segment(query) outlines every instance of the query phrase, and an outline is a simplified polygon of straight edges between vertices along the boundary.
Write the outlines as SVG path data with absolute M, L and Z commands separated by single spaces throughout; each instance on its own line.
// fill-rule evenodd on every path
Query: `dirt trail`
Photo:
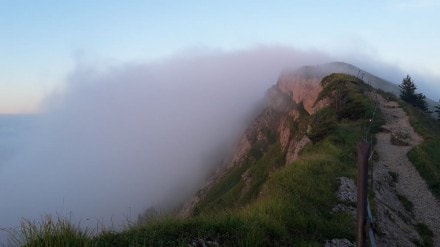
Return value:
M 423 141 L 422 137 L 417 134 L 411 126 L 407 115 L 401 107 L 395 102 L 386 100 L 379 95 L 373 97 L 378 103 L 379 108 L 382 110 L 386 123 L 383 127 L 384 131 L 376 134 L 377 142 L 374 149 L 379 154 L 379 160 L 374 165 L 374 187 L 377 208 L 378 246 L 415 246 L 414 242 L 423 242 L 413 226 L 419 223 L 424 223 L 434 232 L 434 246 L 440 246 L 440 204 L 428 189 L 428 187 L 415 168 L 407 158 L 407 152 Z M 394 142 L 391 141 L 393 135 Z M 413 206 L 411 209 L 411 202 Z

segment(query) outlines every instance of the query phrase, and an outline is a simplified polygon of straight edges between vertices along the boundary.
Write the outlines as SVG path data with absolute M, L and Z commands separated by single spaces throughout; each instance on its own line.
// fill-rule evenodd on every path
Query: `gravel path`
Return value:
M 383 113 L 385 120 L 384 131 L 376 134 L 377 142 L 375 149 L 379 156 L 379 161 L 375 163 L 374 174 L 376 181 L 374 187 L 376 194 L 378 209 L 377 218 L 378 228 L 381 228 L 383 235 L 378 240 L 387 246 L 404 246 L 415 245 L 411 242 L 414 238 L 421 240 L 414 232 L 412 224 L 422 223 L 426 224 L 434 233 L 434 242 L 435 246 L 440 246 L 440 203 L 432 194 L 429 190 L 425 182 L 421 177 L 415 168 L 407 158 L 407 152 L 423 141 L 422 137 L 417 134 L 411 126 L 407 115 L 401 107 L 395 102 L 386 100 L 378 94 L 377 101 L 379 106 Z M 405 197 L 413 204 L 413 208 L 410 213 L 405 209 L 397 198 L 397 194 Z M 391 143 L 392 136 L 397 137 L 397 142 Z

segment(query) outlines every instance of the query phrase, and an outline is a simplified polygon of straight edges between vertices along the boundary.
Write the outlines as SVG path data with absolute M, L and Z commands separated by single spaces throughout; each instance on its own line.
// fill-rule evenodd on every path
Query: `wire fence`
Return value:
M 378 92 L 371 85 L 370 78 L 367 83 L 370 87 L 372 96 L 375 102 L 374 109 L 371 115 L 368 119 L 369 122 L 364 132 L 364 136 L 362 142 L 358 144 L 358 187 L 357 217 L 357 246 L 362 247 L 366 246 L 366 240 L 368 236 L 370 246 L 377 247 L 376 242 L 374 226 L 374 219 L 368 198 L 368 165 L 372 161 L 374 154 L 374 146 L 372 128 L 376 121 L 378 106 Z M 370 190 L 373 190 L 373 166 L 371 166 L 370 173 Z M 356 77 L 363 81 L 365 74 L 360 69 Z

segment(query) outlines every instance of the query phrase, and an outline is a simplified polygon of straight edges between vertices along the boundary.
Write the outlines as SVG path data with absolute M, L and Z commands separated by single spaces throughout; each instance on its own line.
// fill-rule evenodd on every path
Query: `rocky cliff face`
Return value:
M 315 110 L 314 108 L 314 104 L 319 94 L 322 89 L 320 82 L 323 76 L 316 75 L 316 74 L 310 76 L 304 75 L 306 74 L 295 72 L 297 73 L 286 73 L 281 75 L 279 80 L 277 84 L 277 88 L 284 94 L 291 95 L 291 99 L 294 103 L 298 104 L 302 103 L 305 109 L 309 114 L 313 114 Z
M 271 128 L 276 130 L 276 134 L 279 138 L 280 144 L 283 150 L 286 151 L 286 164 L 293 162 L 297 156 L 298 152 L 306 146 L 310 141 L 305 135 L 304 126 L 299 126 L 295 129 L 292 129 L 292 123 L 299 124 L 299 119 L 302 114 L 311 115 L 321 108 L 326 105 L 326 101 L 316 101 L 322 89 L 320 83 L 323 77 L 327 75 L 326 70 L 323 70 L 321 66 L 307 66 L 291 72 L 286 72 L 281 75 L 276 85 L 269 89 L 266 94 L 267 103 L 267 107 L 261 116 L 260 115 L 248 129 L 241 139 L 234 152 L 230 165 L 238 164 L 249 152 L 253 142 L 254 136 L 257 136 L 257 141 L 261 141 L 264 137 L 263 133 L 265 128 Z
M 382 91 L 398 94 L 399 92 L 398 86 L 373 75 L 358 68 L 350 64 L 339 62 L 331 63 L 313 66 L 305 66 L 293 71 L 286 71 L 281 74 L 276 85 L 269 89 L 266 95 L 267 101 L 267 107 L 262 115 L 261 114 L 248 129 L 241 139 L 235 150 L 231 161 L 227 166 L 232 166 L 244 158 L 248 153 L 252 146 L 251 136 L 257 136 L 257 141 L 262 139 L 261 131 L 265 128 L 270 127 L 276 127 L 282 149 L 286 151 L 286 164 L 290 163 L 294 161 L 299 151 L 307 145 L 310 141 L 305 134 L 298 130 L 291 130 L 291 123 L 297 121 L 300 116 L 305 113 L 309 115 L 313 114 L 318 110 L 327 105 L 327 101 L 322 101 L 316 102 L 318 96 L 322 90 L 321 81 L 324 77 L 332 73 L 342 73 L 354 75 L 362 78 L 372 86 L 384 90 Z M 278 118 L 273 118 L 273 112 L 283 115 Z M 269 122 L 271 122 L 273 126 L 269 126 Z
M 322 102 L 315 104 L 317 98 L 322 89 L 320 82 L 326 74 L 320 67 L 306 67 L 292 72 L 286 72 L 281 75 L 277 83 L 267 91 L 266 95 L 267 105 L 263 112 L 257 117 L 244 133 L 234 151 L 231 159 L 210 178 L 205 185 L 180 212 L 180 216 L 188 216 L 194 213 L 194 209 L 209 192 L 215 184 L 223 178 L 229 171 L 235 167 L 247 166 L 251 163 L 255 163 L 260 159 L 270 146 L 278 145 L 283 157 L 281 165 L 287 165 L 296 160 L 300 151 L 308 145 L 311 141 L 306 135 L 307 123 L 301 121 L 301 116 L 307 116 L 312 114 L 325 104 Z M 249 172 L 250 167 L 244 170 L 242 177 L 246 185 L 241 188 L 240 197 L 245 198 L 249 197 L 247 193 L 252 185 L 253 174 Z

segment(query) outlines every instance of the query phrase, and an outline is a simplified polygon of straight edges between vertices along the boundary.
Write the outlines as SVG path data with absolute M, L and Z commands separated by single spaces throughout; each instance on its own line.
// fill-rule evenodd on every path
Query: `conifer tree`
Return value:
M 437 114 L 437 120 L 440 121 L 440 105 L 436 105 L 438 106 L 435 106 L 435 111 Z
M 427 104 L 426 100 L 426 96 L 424 94 L 421 93 L 417 94 L 416 95 L 416 100 L 414 106 L 415 106 L 422 110 L 422 111 L 431 113 L 433 112 L 429 110 L 428 102 Z
M 400 86 L 399 84 L 400 91 L 400 95 L 401 99 L 405 101 L 410 103 L 415 102 L 416 97 L 415 92 L 417 88 L 409 75 L 407 75 L 406 78 L 404 78 L 401 84 Z
M 409 75 L 407 75 L 399 86 L 400 88 L 400 96 L 403 100 L 420 109 L 425 112 L 429 112 L 429 108 L 427 103 L 426 101 L 426 97 L 424 94 L 420 93 L 416 93 L 417 88 Z

